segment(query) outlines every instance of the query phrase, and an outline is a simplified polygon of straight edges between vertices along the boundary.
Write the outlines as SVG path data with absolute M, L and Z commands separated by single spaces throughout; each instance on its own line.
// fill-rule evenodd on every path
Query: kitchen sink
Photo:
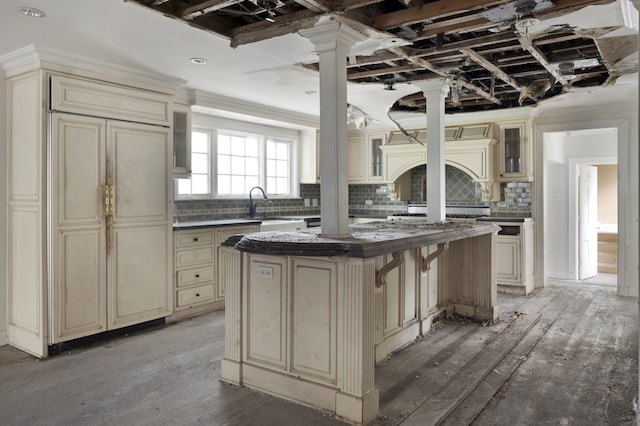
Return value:
M 302 229 L 307 227 L 306 222 L 302 219 L 291 219 L 273 218 L 263 219 L 260 225 L 260 232 L 267 231 L 288 230 L 297 229 Z

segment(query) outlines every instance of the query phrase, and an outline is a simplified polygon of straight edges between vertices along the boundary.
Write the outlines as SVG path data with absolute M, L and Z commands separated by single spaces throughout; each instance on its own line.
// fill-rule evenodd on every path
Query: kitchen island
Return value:
M 280 397 L 335 412 L 337 417 L 362 425 L 377 417 L 379 396 L 373 379 L 376 363 L 428 332 L 435 318 L 457 314 L 480 321 L 494 321 L 498 316 L 495 262 L 496 234 L 500 228 L 496 224 L 462 221 L 428 224 L 423 218 L 398 221 L 389 220 L 349 226 L 350 237 L 338 239 L 321 237 L 319 227 L 295 231 L 267 232 L 234 237 L 222 243 L 221 266 L 226 281 L 225 354 L 221 367 L 221 381 L 251 387 Z

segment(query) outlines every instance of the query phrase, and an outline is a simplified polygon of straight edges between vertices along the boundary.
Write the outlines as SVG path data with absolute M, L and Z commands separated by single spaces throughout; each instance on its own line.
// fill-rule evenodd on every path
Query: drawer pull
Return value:
M 198 241 L 198 237 L 193 237 L 193 242 L 197 242 Z
M 195 274 L 195 278 L 199 278 L 200 276 L 200 274 Z
M 200 293 L 196 293 L 195 296 L 198 297 L 200 296 Z

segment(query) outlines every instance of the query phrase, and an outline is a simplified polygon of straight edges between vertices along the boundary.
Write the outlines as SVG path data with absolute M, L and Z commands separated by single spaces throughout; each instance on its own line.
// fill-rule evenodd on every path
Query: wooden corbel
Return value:
M 383 266 L 380 270 L 376 271 L 376 280 L 375 284 L 377 288 L 381 287 L 386 284 L 386 275 L 392 270 L 401 265 L 404 261 L 404 255 L 401 251 L 396 253 L 392 253 L 392 260 Z
M 443 243 L 438 243 L 437 247 L 438 247 L 436 251 L 432 252 L 422 259 L 422 273 L 426 272 L 430 270 L 430 265 L 433 260 L 443 253 L 448 249 L 448 241 Z

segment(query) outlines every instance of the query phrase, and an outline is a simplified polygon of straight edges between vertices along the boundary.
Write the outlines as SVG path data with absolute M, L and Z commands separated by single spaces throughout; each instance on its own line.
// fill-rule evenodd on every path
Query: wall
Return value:
M 7 259 L 7 192 L 6 181 L 7 183 L 7 144 L 6 117 L 7 113 L 6 108 L 6 82 L 4 76 L 4 71 L 0 69 L 0 346 L 7 343 Z
M 598 165 L 598 221 L 602 224 L 617 224 L 618 207 L 617 204 L 617 193 L 618 189 L 617 180 L 617 165 Z
M 558 104 L 538 112 L 535 131 L 536 184 L 535 189 L 537 202 L 535 206 L 536 230 L 536 286 L 542 286 L 547 278 L 575 279 L 577 275 L 577 224 L 575 208 L 576 202 L 575 173 L 570 173 L 581 161 L 590 164 L 603 163 L 602 158 L 617 155 L 619 176 L 618 201 L 618 219 L 620 251 L 618 274 L 618 295 L 638 297 L 638 104 L 636 100 L 617 104 L 568 107 Z M 579 130 L 615 128 L 617 135 L 586 137 L 578 133 L 570 134 Z M 554 139 L 544 140 L 544 134 L 555 133 Z M 637 99 L 637 90 L 628 94 L 629 99 Z M 554 145 L 561 140 L 568 137 L 562 148 Z

